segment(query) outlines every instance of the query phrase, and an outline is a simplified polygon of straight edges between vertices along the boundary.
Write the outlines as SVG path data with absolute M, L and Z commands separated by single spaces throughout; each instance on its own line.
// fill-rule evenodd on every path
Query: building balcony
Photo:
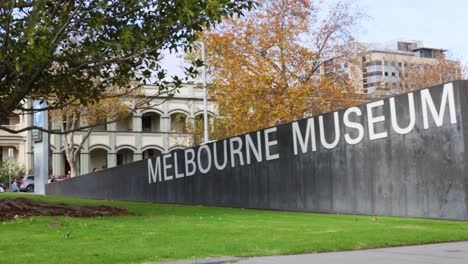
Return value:
M 4 146 L 15 145 L 19 145 L 23 140 L 24 142 L 25 138 L 24 133 L 13 134 L 3 130 L 0 130 L 0 145 Z M 19 125 L 4 125 L 2 126 L 10 129 L 17 130 L 21 128 L 21 125 L 17 124 Z

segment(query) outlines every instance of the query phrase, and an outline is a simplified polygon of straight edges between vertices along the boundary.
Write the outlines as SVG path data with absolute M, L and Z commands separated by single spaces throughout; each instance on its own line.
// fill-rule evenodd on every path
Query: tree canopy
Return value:
M 169 81 L 178 85 L 182 80 L 175 76 L 171 80 L 167 80 L 165 71 L 160 63 L 162 50 L 166 49 L 173 50 L 188 49 L 196 37 L 196 32 L 220 22 L 224 16 L 240 15 L 253 6 L 253 0 L 76 0 L 12 0 L 14 1 L 0 1 L 0 122 L 4 122 L 15 109 L 32 111 L 25 108 L 24 99 L 48 98 L 50 108 L 61 108 L 73 101 L 84 105 L 96 103 L 102 95 L 114 87 L 127 87 L 131 82 L 159 84 L 162 90 Z M 186 69 L 190 76 L 196 71 L 192 68 Z
M 259 7 L 240 18 L 235 17 L 225 21 L 218 27 L 203 34 L 207 49 L 207 64 L 212 82 L 211 96 L 217 102 L 222 119 L 216 128 L 224 127 L 224 137 L 248 132 L 357 103 L 353 96 L 354 89 L 345 71 L 341 72 L 334 72 L 334 67 L 340 60 L 357 51 L 353 36 L 359 22 L 363 16 L 349 4 L 339 2 L 329 7 L 321 1 L 303 0 L 290 0 L 272 1 L 266 0 L 259 3 Z

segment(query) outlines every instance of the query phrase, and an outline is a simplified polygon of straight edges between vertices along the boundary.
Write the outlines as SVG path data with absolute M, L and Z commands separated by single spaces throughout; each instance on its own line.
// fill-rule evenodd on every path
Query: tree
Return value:
M 330 74 L 325 69 L 339 61 L 355 52 L 356 45 L 352 35 L 353 30 L 363 16 L 353 10 L 353 6 L 341 2 L 327 8 L 319 1 L 295 0 L 265 1 L 260 2 L 258 8 L 247 14 L 242 19 L 235 17 L 223 22 L 220 27 L 206 32 L 203 37 L 208 54 L 206 64 L 209 68 L 210 77 L 213 84 L 210 94 L 219 106 L 219 111 L 223 118 L 225 137 L 263 128 L 356 103 L 355 99 L 352 95 L 354 89 L 346 74 Z
M 415 56 L 411 57 L 399 55 L 385 55 L 385 62 L 389 68 L 391 70 L 395 71 L 396 78 L 390 79 L 382 77 L 377 88 L 377 95 L 381 95 L 385 96 L 389 94 L 402 93 L 420 89 L 431 86 L 451 81 L 465 78 L 464 73 L 466 70 L 466 66 L 459 61 L 448 59 L 443 50 L 434 50 L 435 58 L 423 58 Z
M 0 182 L 6 184 L 4 185 L 9 186 L 10 172 L 10 162 L 8 161 L 0 161 Z M 11 180 L 16 179 L 18 179 L 26 173 L 24 166 L 17 164 L 11 164 Z
M 224 123 L 228 121 L 224 118 L 219 116 L 209 116 L 209 122 L 208 129 L 209 139 L 220 139 L 225 137 L 229 134 L 226 130 L 228 126 Z M 187 124 L 187 132 L 192 135 L 192 145 L 195 146 L 204 143 L 204 120 L 202 115 L 199 115 Z
M 105 98 L 96 103 L 84 106 L 78 103 L 70 103 L 61 109 L 57 109 L 50 112 L 51 120 L 54 124 L 59 124 L 59 130 L 62 134 L 64 145 L 65 156 L 70 166 L 70 174 L 72 178 L 80 173 L 79 168 L 80 152 L 84 144 L 87 140 L 96 126 L 118 121 L 122 119 L 127 118 L 135 106 L 128 105 L 119 98 L 109 93 Z M 118 91 L 118 89 L 112 89 L 112 92 Z
M 458 79 L 462 79 L 461 65 L 460 62 L 448 60 L 441 56 L 441 57 L 436 58 L 432 64 L 424 64 L 420 65 L 416 64 L 408 65 L 409 67 L 399 69 L 400 79 L 400 84 L 402 84 L 403 91 L 408 91 L 422 88 L 431 86 Z
M 98 102 L 109 87 L 126 87 L 131 81 L 152 82 L 160 85 L 163 90 L 167 84 L 166 72 L 160 64 L 161 50 L 166 49 L 172 50 L 187 49 L 195 39 L 195 33 L 205 27 L 209 27 L 221 21 L 223 17 L 235 14 L 240 15 L 254 4 L 251 0 L 138 0 L 63 0 L 59 1 L 43 0 L 14 0 L 0 1 L 0 124 L 15 110 L 34 111 L 24 107 L 24 99 L 50 98 L 50 96 L 66 100 L 52 100 L 49 104 L 49 109 L 60 109 L 70 103 L 86 105 Z M 173 77 L 172 83 L 180 85 L 181 79 Z M 189 76 L 195 73 L 194 68 L 187 68 Z M 25 130 L 15 131 L 0 127 L 10 132 L 19 132 Z

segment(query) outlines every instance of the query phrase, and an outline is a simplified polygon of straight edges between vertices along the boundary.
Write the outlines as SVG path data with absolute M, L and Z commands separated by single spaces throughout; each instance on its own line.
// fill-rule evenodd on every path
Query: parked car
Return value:
M 34 176 L 32 175 L 28 175 L 21 177 L 20 181 L 20 185 L 19 187 L 21 191 L 26 192 L 34 192 Z
M 61 176 L 57 177 L 53 176 L 49 179 L 48 183 L 52 183 L 60 181 L 62 181 L 66 178 L 63 178 L 66 176 Z

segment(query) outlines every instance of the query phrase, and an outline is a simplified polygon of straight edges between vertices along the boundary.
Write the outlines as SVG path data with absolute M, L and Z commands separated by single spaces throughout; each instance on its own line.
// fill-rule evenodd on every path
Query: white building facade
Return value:
M 455 70 L 454 72 L 441 72 L 441 78 L 440 83 L 449 80 L 460 78 L 460 62 L 447 60 L 445 57 L 446 50 L 424 46 L 422 41 L 416 40 L 407 41 L 405 40 L 395 40 L 381 43 L 361 43 L 364 48 L 364 52 L 358 57 L 349 60 L 345 59 L 337 60 L 332 60 L 325 62 L 321 70 L 324 74 L 344 74 L 349 77 L 351 81 L 356 87 L 356 93 L 363 94 L 371 94 L 380 93 L 389 95 L 395 94 L 414 89 L 414 87 L 404 87 L 409 84 L 406 84 L 400 80 L 410 71 L 417 72 L 422 72 L 443 62 Z
M 97 170 L 114 167 L 157 155 L 177 149 L 182 149 L 192 145 L 192 134 L 187 132 L 187 124 L 203 116 L 203 90 L 200 85 L 184 84 L 173 96 L 159 96 L 151 98 L 158 91 L 158 87 L 148 85 L 143 87 L 143 92 L 148 100 L 149 107 L 138 109 L 129 118 L 105 125 L 95 127 L 81 149 L 79 162 L 80 168 L 79 174 L 85 174 Z M 5 132 L 0 132 L 0 144 L 4 160 L 7 154 L 8 148 L 13 147 L 15 151 L 14 163 L 23 164 L 28 172 L 33 169 L 33 154 L 32 133 L 28 131 L 16 135 Z M 49 167 L 49 174 L 56 177 L 66 175 L 70 167 L 65 157 L 64 147 L 65 141 L 62 135 L 56 134 L 50 134 Z M 10 127 L 17 129 L 32 125 L 32 115 L 20 115 L 17 120 L 12 120 Z M 208 101 L 208 116 L 216 115 L 216 108 L 214 102 Z M 78 146 L 85 132 L 74 137 L 74 144 Z M 59 124 L 49 124 L 53 129 L 57 129 Z
M 11 160 L 13 164 L 19 164 L 24 166 L 27 173 L 33 168 L 32 159 L 32 131 L 26 131 L 19 133 L 15 134 L 9 133 L 3 130 L 0 130 L 0 160 L 5 161 L 10 161 L 8 154 L 8 150 L 11 149 L 13 150 L 13 156 Z M 8 122 L 1 125 L 5 127 L 14 130 L 19 130 L 29 125 L 32 125 L 32 115 L 24 115 L 18 114 L 12 116 L 8 118 Z

